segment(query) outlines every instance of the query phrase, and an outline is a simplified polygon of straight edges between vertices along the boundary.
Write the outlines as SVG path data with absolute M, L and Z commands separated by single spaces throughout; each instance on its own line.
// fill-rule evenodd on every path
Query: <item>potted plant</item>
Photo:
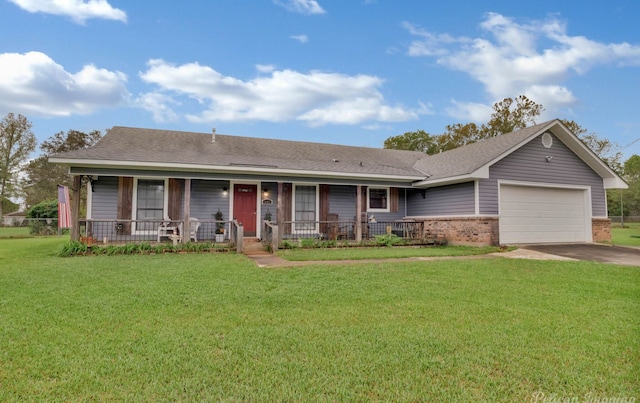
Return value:
M 216 222 L 215 241 L 218 242 L 224 242 L 225 234 L 225 226 L 223 214 L 218 208 L 218 210 L 214 215 Z
M 264 220 L 267 221 L 271 221 L 272 217 L 272 215 L 269 209 L 268 209 L 266 213 L 265 212 Z

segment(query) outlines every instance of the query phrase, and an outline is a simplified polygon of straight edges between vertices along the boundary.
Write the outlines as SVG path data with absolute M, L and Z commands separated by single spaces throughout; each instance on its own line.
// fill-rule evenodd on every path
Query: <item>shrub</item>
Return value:
M 78 255 L 86 254 L 88 249 L 87 245 L 77 241 L 69 241 L 63 245 L 57 256 L 66 257 Z
M 285 249 L 295 249 L 299 247 L 300 246 L 296 243 L 288 240 L 284 240 L 282 244 L 282 247 Z
M 377 245 L 390 247 L 394 245 L 397 245 L 403 243 L 403 239 L 392 233 L 391 234 L 377 235 L 375 237 L 375 241 Z

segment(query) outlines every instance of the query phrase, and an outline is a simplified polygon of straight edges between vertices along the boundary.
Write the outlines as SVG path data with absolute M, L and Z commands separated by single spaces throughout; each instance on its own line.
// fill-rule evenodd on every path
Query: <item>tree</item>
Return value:
M 543 106 L 536 103 L 522 94 L 515 99 L 507 98 L 493 105 L 493 112 L 488 123 L 482 126 L 480 133 L 482 138 L 493 137 L 525 128 L 536 123 L 535 119 L 544 111 Z
M 561 121 L 569 129 L 588 147 L 602 160 L 612 169 L 621 175 L 623 172 L 621 147 L 615 142 L 613 142 L 606 138 L 603 138 L 594 133 L 589 133 L 588 130 L 572 120 L 561 119 Z
M 17 190 L 16 181 L 18 171 L 35 149 L 37 142 L 36 138 L 31 130 L 32 124 L 22 115 L 15 116 L 12 112 L 4 117 L 0 123 L 0 201 L 15 195 Z M 0 218 L 3 214 L 2 205 L 0 202 Z
M 58 216 L 58 204 L 57 200 L 49 200 L 43 201 L 33 206 L 27 210 L 26 215 L 27 218 L 31 218 L 30 223 L 30 233 L 34 234 L 43 235 L 43 234 L 50 235 L 54 233 L 53 226 L 58 227 L 54 223 L 54 219 L 57 220 Z
M 25 177 L 22 183 L 23 194 L 27 207 L 33 206 L 45 200 L 52 199 L 57 199 L 57 185 L 62 185 L 71 186 L 72 179 L 68 172 L 68 167 L 58 164 L 53 164 L 48 162 L 48 157 L 55 154 L 86 148 L 95 145 L 102 136 L 100 131 L 96 130 L 86 133 L 74 130 L 69 130 L 66 134 L 62 131 L 49 138 L 40 145 L 40 149 L 42 153 L 39 157 L 33 160 L 25 167 L 24 172 Z
M 493 112 L 488 122 L 479 126 L 473 123 L 447 125 L 443 134 L 432 136 L 421 130 L 414 132 L 408 132 L 402 135 L 391 137 L 384 141 L 384 148 L 422 151 L 430 155 L 449 150 L 479 141 L 486 138 L 493 137 L 521 129 L 536 123 L 535 120 L 544 110 L 543 106 L 538 104 L 521 94 L 516 99 L 506 98 L 493 105 Z
M 437 148 L 437 143 L 435 137 L 422 130 L 418 130 L 413 132 L 407 132 L 402 135 L 395 136 L 387 138 L 384 143 L 384 148 L 389 149 L 420 151 L 429 154 L 434 154 Z
M 622 193 L 625 215 L 631 215 L 636 216 L 640 215 L 640 155 L 632 155 L 624 164 L 624 177 L 628 183 L 629 188 L 623 191 Z

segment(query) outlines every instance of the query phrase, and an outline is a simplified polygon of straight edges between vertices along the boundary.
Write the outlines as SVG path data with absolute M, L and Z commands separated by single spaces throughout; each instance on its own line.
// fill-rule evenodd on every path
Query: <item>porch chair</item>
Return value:
M 157 231 L 157 242 L 160 243 L 162 237 L 169 237 L 172 235 L 176 235 L 176 230 L 178 229 L 168 216 L 165 216 L 163 221 L 160 224 Z
M 189 235 L 189 240 L 193 240 L 194 242 L 198 242 L 197 239 L 197 232 L 201 224 L 199 220 L 195 217 L 191 217 L 190 219 L 190 223 L 189 228 L 190 228 Z M 178 227 L 179 228 L 179 232 L 181 236 L 185 236 L 186 235 L 183 231 L 183 223 L 181 222 Z

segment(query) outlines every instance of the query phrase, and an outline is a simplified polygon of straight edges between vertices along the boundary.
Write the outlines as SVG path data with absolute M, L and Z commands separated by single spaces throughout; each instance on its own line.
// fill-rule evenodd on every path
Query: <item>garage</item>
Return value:
M 590 202 L 588 189 L 583 189 L 556 187 L 526 186 L 508 185 L 500 184 L 500 244 L 537 243 L 583 242 L 591 242 Z

